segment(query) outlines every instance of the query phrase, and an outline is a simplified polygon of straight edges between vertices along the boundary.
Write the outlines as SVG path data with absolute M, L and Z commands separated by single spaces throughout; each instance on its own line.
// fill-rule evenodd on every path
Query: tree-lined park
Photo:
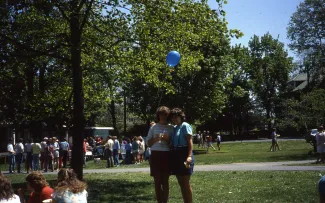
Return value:
M 268 33 L 260 36 L 252 35 L 247 47 L 241 44 L 231 44 L 231 40 L 247 34 L 238 29 L 229 29 L 225 9 L 226 0 L 216 0 L 219 6 L 215 9 L 210 8 L 208 1 L 184 0 L 58 0 L 53 1 L 13 0 L 3 0 L 0 6 L 1 29 L 0 34 L 0 124 L 15 130 L 16 134 L 23 133 L 27 130 L 33 138 L 41 138 L 42 131 L 68 131 L 73 140 L 71 168 L 82 178 L 84 128 L 92 126 L 113 126 L 113 135 L 120 137 L 145 135 L 151 121 L 155 119 L 155 112 L 158 106 L 181 107 L 186 113 L 186 120 L 197 130 L 223 133 L 223 139 L 236 140 L 270 136 L 272 128 L 276 128 L 282 136 L 297 138 L 324 123 L 325 109 L 324 73 L 325 67 L 325 0 L 303 0 L 292 15 L 287 27 L 287 37 L 290 41 L 289 47 L 296 57 L 290 57 L 289 52 L 279 38 Z M 166 55 L 173 50 L 179 51 L 181 58 L 180 63 L 173 68 L 166 63 Z

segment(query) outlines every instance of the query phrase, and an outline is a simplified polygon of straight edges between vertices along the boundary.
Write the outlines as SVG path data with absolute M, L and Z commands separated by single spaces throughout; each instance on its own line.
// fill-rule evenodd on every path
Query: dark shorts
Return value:
M 150 175 L 153 176 L 170 175 L 170 152 L 168 151 L 151 151 L 150 160 Z
M 218 146 L 221 142 L 222 141 L 217 141 Z
M 188 147 L 182 147 L 180 148 L 174 148 L 171 152 L 171 165 L 172 175 L 180 175 L 178 176 L 192 175 L 194 168 L 194 157 L 192 153 L 192 163 L 190 164 L 190 168 L 186 168 L 186 167 L 184 163 L 186 160 L 188 156 Z

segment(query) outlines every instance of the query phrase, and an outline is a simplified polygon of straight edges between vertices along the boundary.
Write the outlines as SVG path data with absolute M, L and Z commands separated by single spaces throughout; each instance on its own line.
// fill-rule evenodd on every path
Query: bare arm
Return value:
M 192 135 L 187 135 L 188 149 L 188 157 L 192 157 L 193 146 L 193 142 Z

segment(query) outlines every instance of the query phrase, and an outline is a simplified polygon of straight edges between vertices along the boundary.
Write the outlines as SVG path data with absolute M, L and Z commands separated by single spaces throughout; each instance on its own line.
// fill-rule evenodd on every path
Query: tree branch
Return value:
M 6 41 L 10 42 L 13 45 L 19 49 L 21 49 L 29 53 L 31 53 L 26 55 L 27 56 L 47 56 L 62 60 L 66 62 L 70 63 L 70 60 L 64 57 L 58 55 L 56 52 L 57 49 L 60 45 L 57 47 L 52 48 L 46 51 L 42 51 L 36 50 L 17 41 L 5 35 L 0 33 L 0 38 L 2 38 Z M 16 56 L 12 54 L 11 54 L 11 55 Z M 15 55 L 17 56 L 19 56 L 19 55 Z M 23 56 L 22 54 L 21 56 Z
M 82 30 L 88 20 L 87 20 L 89 16 L 90 12 L 92 8 L 92 3 L 93 5 L 94 0 L 91 0 L 86 9 L 84 17 L 80 27 L 80 30 Z
M 66 15 L 64 11 L 58 3 L 57 5 L 56 5 L 64 19 L 67 20 L 68 23 L 70 20 L 68 16 Z

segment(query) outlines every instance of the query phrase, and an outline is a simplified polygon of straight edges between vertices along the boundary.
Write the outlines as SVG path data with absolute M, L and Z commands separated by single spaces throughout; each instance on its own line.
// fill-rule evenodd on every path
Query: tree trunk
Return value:
M 267 114 L 266 116 L 267 116 L 268 127 L 268 131 L 271 132 L 271 127 L 272 129 L 271 123 L 271 119 L 270 121 L 271 116 L 271 112 L 270 109 L 267 108 L 266 110 Z
M 126 135 L 126 125 L 127 121 L 126 123 L 127 117 L 126 119 L 127 115 L 126 106 L 127 106 L 126 101 L 126 96 L 124 91 L 124 135 Z
M 33 61 L 29 61 L 27 65 L 26 77 L 27 81 L 27 94 L 29 103 L 33 103 L 34 93 L 34 68 Z M 30 137 L 34 137 L 36 135 L 35 122 L 33 118 L 35 116 L 33 111 L 32 113 L 32 110 L 31 105 L 28 105 L 28 113 L 31 117 L 32 119 L 30 120 L 28 125 L 29 129 L 29 135 Z
M 118 135 L 119 134 L 117 126 L 116 110 L 115 106 L 115 102 L 113 99 L 110 104 L 109 111 L 111 115 L 112 119 L 112 122 L 114 130 L 113 132 Z
M 70 16 L 71 46 L 71 65 L 73 76 L 73 116 L 72 120 L 73 126 L 72 134 L 73 138 L 72 159 L 71 166 L 74 171 L 77 175 L 77 176 L 81 181 L 83 178 L 83 158 L 84 154 L 83 150 L 84 128 L 84 106 L 83 83 L 83 78 L 81 64 L 81 38 L 80 21 L 78 9 L 78 1 L 74 0 L 71 4 L 72 12 Z

